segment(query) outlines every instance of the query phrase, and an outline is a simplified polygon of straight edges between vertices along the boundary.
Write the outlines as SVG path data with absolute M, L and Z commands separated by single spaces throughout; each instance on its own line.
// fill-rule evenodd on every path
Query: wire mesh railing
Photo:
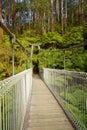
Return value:
M 70 119 L 73 123 L 75 127 L 79 130 L 87 130 L 87 74 L 85 73 L 79 72 L 75 72 L 63 70 L 49 69 L 45 68 L 41 71 L 40 72 L 41 76 L 45 82 L 51 90 L 56 97 L 66 113 Z
M 27 104 L 31 95 L 32 79 L 32 69 L 28 69 L 30 70 L 26 70 L 18 74 L 6 79 L 2 81 L 0 81 L 0 130 L 22 130 L 24 120 L 26 109 Z

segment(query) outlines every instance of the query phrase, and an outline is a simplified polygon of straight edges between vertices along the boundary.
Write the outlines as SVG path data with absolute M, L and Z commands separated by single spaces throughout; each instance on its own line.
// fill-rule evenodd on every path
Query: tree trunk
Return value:
M 67 23 L 67 0 L 65 0 L 65 9 L 64 22 L 64 30 L 66 33 Z
M 54 29 L 54 25 L 53 12 L 53 0 L 50 0 L 50 30 L 52 33 Z
M 2 0 L 0 0 L 0 21 L 2 21 Z M 3 37 L 3 30 L 0 26 L 0 41 L 2 41 Z
M 56 18 L 59 23 L 59 16 L 60 12 L 59 7 L 59 0 L 56 0 Z
M 20 18 L 21 14 L 19 10 L 18 11 L 18 26 L 17 24 L 18 28 L 17 26 L 18 33 L 20 33 L 20 21 L 21 23 Z M 20 0 L 18 0 L 18 3 L 20 3 Z
M 46 32 L 45 19 L 45 13 L 44 11 L 43 16 L 41 21 L 42 23 L 41 22 L 42 29 L 42 34 Z
M 84 0 L 79 0 L 78 9 L 78 19 L 79 25 L 82 25 L 83 24 L 84 14 Z
M 47 28 L 47 32 L 51 31 L 50 30 L 50 19 L 51 18 L 47 17 L 47 23 L 48 27 Z
M 63 0 L 61 0 L 61 33 L 63 36 L 64 26 L 64 11 L 63 13 L 64 10 L 64 6 L 63 8 L 64 4 Z
M 79 26 L 81 23 L 81 18 L 80 20 L 81 14 L 81 0 L 79 0 L 78 7 L 78 20 Z
M 14 23 L 15 17 L 15 4 L 14 0 L 12 0 L 12 25 L 14 29 L 15 25 L 15 21 Z
M 7 27 L 10 27 L 10 4 L 8 0 L 6 0 L 5 7 L 5 20 Z
M 81 0 L 81 24 L 83 24 L 84 20 L 84 0 Z
M 2 0 L 0 0 L 0 22 L 2 19 Z

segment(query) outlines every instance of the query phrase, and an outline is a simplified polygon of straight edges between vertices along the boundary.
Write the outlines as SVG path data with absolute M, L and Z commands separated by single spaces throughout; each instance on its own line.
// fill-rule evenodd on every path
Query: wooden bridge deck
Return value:
M 51 93 L 44 83 L 39 77 L 39 76 L 35 75 L 37 76 L 34 76 L 33 80 L 32 97 L 31 101 L 30 110 L 31 111 L 27 112 L 27 116 L 26 125 L 24 130 L 74 130 L 74 129 L 67 118 L 63 111 Z

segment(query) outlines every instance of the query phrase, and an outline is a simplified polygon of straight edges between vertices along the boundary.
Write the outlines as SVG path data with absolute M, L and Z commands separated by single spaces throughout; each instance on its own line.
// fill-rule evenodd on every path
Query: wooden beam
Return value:
M 33 46 L 40 46 L 42 44 L 38 43 L 34 43 L 29 45 Z

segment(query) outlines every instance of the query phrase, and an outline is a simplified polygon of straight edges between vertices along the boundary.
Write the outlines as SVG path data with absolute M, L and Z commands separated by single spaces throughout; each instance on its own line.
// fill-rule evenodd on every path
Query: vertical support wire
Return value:
M 87 110 L 87 95 L 86 93 L 85 95 L 85 116 L 86 118 Z M 86 92 L 87 94 L 87 74 L 86 76 L 85 87 Z
M 14 74 L 14 45 L 13 38 L 11 42 L 12 44 L 12 77 Z
M 49 57 L 48 62 L 48 68 L 50 68 L 51 60 L 50 62 L 50 58 L 51 54 L 49 49 L 48 55 L 48 59 Z
M 32 44 L 31 49 L 30 60 L 30 66 L 32 69 L 32 62 L 33 50 L 33 46 Z
M 64 73 L 64 97 L 66 101 L 66 70 Z M 64 50 L 64 71 L 66 68 L 66 50 Z
M 7 95 L 6 93 L 5 100 L 5 105 L 6 115 L 5 119 L 6 117 L 5 121 L 6 127 L 5 129 L 7 130 Z
M 25 50 L 25 71 L 27 67 L 26 55 L 26 48 Z
M 17 84 L 15 84 L 15 91 L 14 89 L 15 93 L 15 130 L 17 130 Z
M 20 120 L 20 93 L 19 89 L 21 88 L 19 88 L 21 85 L 19 82 L 20 86 L 18 86 L 18 105 L 17 103 L 18 107 L 17 116 L 18 122 L 18 126 L 17 130 L 19 130 Z
M 64 50 L 64 71 L 66 68 L 66 50 Z
M 12 89 L 10 89 L 10 130 L 13 130 L 12 121 L 13 121 L 12 118 Z
M 17 85 L 16 83 L 15 92 L 16 93 L 15 97 L 16 95 L 15 99 L 15 103 L 16 109 L 15 114 L 16 118 L 15 120 L 16 124 L 16 128 L 15 126 L 16 130 L 17 130 L 18 122 L 17 113 L 18 107 L 17 103 L 18 105 L 18 94 Z
M 9 121 L 8 122 L 9 119 L 9 109 L 8 106 L 9 100 L 8 96 L 9 98 L 9 94 L 8 92 L 7 101 L 7 130 L 9 129 L 9 123 L 8 125 Z
M 5 130 L 5 116 L 4 118 L 5 114 L 4 108 L 5 110 L 4 105 L 5 101 L 3 96 L 2 102 L 3 106 L 3 130 Z
M 12 112 L 13 124 L 13 130 L 15 130 L 15 84 L 12 90 Z
M 2 119 L 1 108 L 1 96 L 0 98 L 0 130 L 2 130 Z M 1 89 L 1 88 L 0 87 L 0 89 Z

